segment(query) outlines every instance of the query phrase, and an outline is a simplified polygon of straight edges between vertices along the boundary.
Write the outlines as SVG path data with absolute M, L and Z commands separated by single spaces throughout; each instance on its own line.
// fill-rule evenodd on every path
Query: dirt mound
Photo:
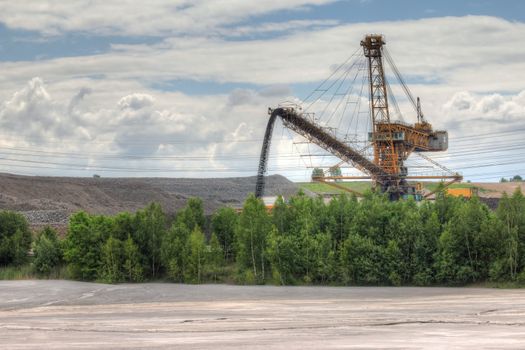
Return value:
M 520 190 L 525 193 L 525 182 L 511 182 L 497 183 L 491 182 L 493 183 L 472 183 L 473 186 L 479 187 L 480 191 L 479 193 L 480 197 L 497 198 L 501 198 L 505 192 L 510 196 L 518 187 L 522 189 Z
M 203 199 L 206 213 L 210 214 L 223 205 L 241 206 L 249 193 L 254 192 L 256 177 L 222 178 L 101 178 L 43 177 L 22 176 L 9 174 L 0 174 L 0 209 L 14 210 L 23 213 L 33 225 L 51 224 L 56 225 L 65 225 L 70 214 L 79 210 L 84 210 L 90 213 L 112 215 L 124 211 L 135 211 L 142 208 L 151 202 L 159 202 L 168 213 L 172 213 L 184 206 L 189 197 L 199 197 Z M 279 174 L 267 177 L 266 195 L 281 195 L 288 197 L 296 193 L 299 187 Z

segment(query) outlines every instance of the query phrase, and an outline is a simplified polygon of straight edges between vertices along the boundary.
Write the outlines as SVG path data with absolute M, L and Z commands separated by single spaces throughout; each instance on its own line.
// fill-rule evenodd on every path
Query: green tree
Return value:
M 221 272 L 224 265 L 225 260 L 223 250 L 216 234 L 214 232 L 210 239 L 209 246 L 209 250 L 206 261 L 206 268 L 214 281 L 217 282 L 219 276 Z
M 135 215 L 128 212 L 123 212 L 116 215 L 113 219 L 113 227 L 111 231 L 111 235 L 115 238 L 124 241 L 130 236 L 131 236 L 133 240 L 137 230 L 137 223 L 135 219 Z
M 131 282 L 141 282 L 144 278 L 143 273 L 143 269 L 141 263 L 140 251 L 129 234 L 128 237 L 124 242 L 123 247 L 123 257 L 124 261 L 123 266 L 123 272 L 125 279 Z
M 489 218 L 489 213 L 487 207 L 481 203 L 477 197 L 474 197 L 461 205 L 441 236 L 439 241 L 438 250 L 437 273 L 440 280 L 445 283 L 460 283 L 473 282 L 487 277 L 490 262 L 483 258 L 486 254 L 483 241 L 482 228 L 486 223 Z
M 177 215 L 177 221 L 184 223 L 190 231 L 194 230 L 196 226 L 200 227 L 201 231 L 205 229 L 205 219 L 202 200 L 199 198 L 194 197 L 189 199 L 186 205 Z
M 27 221 L 23 215 L 9 211 L 0 211 L 0 265 L 21 265 L 27 262 L 27 257 L 31 244 L 32 240 Z
M 47 275 L 62 262 L 62 252 L 61 245 L 55 230 L 47 226 L 38 234 L 33 244 L 33 251 L 34 255 L 33 266 L 34 270 L 39 274 Z
M 324 177 L 324 173 L 323 169 L 319 168 L 314 168 L 312 172 L 312 179 L 320 177 Z
M 514 226 L 518 237 L 518 249 L 517 253 L 518 257 L 517 262 L 519 272 L 525 269 L 525 199 L 521 191 L 521 187 L 517 187 L 513 194 L 511 198 L 511 207 L 513 219 L 512 220 L 511 226 Z
M 119 240 L 110 236 L 102 247 L 101 253 L 101 268 L 99 274 L 99 278 L 104 281 L 110 283 L 114 283 L 123 281 L 125 277 L 124 268 L 124 251 L 122 241 Z
M 390 240 L 388 243 L 383 255 L 383 266 L 387 275 L 388 282 L 393 285 L 398 286 L 403 282 L 403 276 L 406 275 L 406 261 L 402 261 L 407 258 L 404 256 L 403 252 L 400 248 L 395 240 Z
M 300 249 L 298 240 L 291 235 L 281 234 L 274 225 L 267 239 L 266 255 L 271 263 L 272 272 L 272 276 L 275 281 L 283 285 L 294 284 L 296 283 L 297 276 L 299 275 L 298 271 L 302 268 L 303 263 L 302 258 L 299 254 Z
M 333 281 L 337 265 L 335 253 L 332 247 L 332 238 L 330 234 L 319 232 L 313 236 L 310 245 L 310 281 L 316 283 L 324 284 Z
M 72 277 L 76 279 L 87 280 L 93 280 L 98 276 L 98 272 L 101 265 L 101 253 L 102 247 L 110 235 L 112 224 L 111 218 L 100 216 L 92 216 L 82 211 L 72 215 L 69 222 L 68 231 L 64 244 L 64 256 L 65 260 L 68 264 L 68 268 Z
M 416 255 L 418 253 L 416 250 L 417 244 L 421 242 L 423 234 L 424 225 L 422 225 L 423 219 L 416 203 L 411 197 L 409 200 L 396 202 L 390 204 L 395 214 L 390 218 L 389 225 L 389 236 L 390 240 L 387 244 L 387 249 L 392 247 L 393 241 L 396 247 L 399 251 L 396 272 L 399 276 L 401 283 L 411 283 L 413 278 L 417 271 L 419 262 Z
M 348 237 L 358 206 L 357 199 L 355 196 L 348 196 L 346 193 L 333 198 L 328 205 L 328 218 L 329 222 L 327 230 L 329 231 L 334 239 L 335 246 L 339 245 L 342 242 Z
M 235 232 L 237 244 L 237 262 L 241 273 L 245 275 L 244 279 L 248 282 L 264 283 L 266 275 L 268 271 L 268 260 L 266 254 L 267 237 L 271 229 L 271 220 L 268 214 L 264 203 L 252 194 L 246 200 Z
M 143 210 L 137 212 L 135 216 L 135 222 L 134 227 L 137 229 L 133 238 L 141 251 L 141 255 L 146 259 L 144 264 L 151 277 L 156 278 L 159 272 L 161 265 L 161 244 L 166 233 L 166 217 L 160 205 L 156 203 L 152 203 Z
M 296 261 L 291 272 L 294 279 L 300 279 L 309 284 L 313 279 L 312 274 L 316 264 L 316 242 L 314 236 L 326 227 L 321 222 L 325 210 L 324 203 L 306 196 L 303 192 L 290 198 L 288 210 L 288 231 L 284 233 L 287 236 L 280 241 L 284 244 L 291 243 L 288 247 L 294 247 L 294 258 Z
M 429 285 L 434 282 L 434 269 L 435 259 L 439 238 L 441 233 L 440 224 L 437 213 L 433 205 L 428 202 L 422 204 L 420 211 L 421 215 L 421 232 L 416 238 L 414 245 L 414 262 L 415 268 L 412 282 L 416 285 L 420 285 L 424 286 Z
M 440 183 L 436 191 L 434 204 L 440 225 L 441 232 L 443 231 L 447 223 L 451 220 L 458 210 L 462 203 L 460 198 L 448 195 L 447 194 L 442 183 Z
M 348 284 L 360 285 L 364 284 L 368 285 L 371 284 L 375 285 L 381 283 L 384 279 L 384 272 L 381 266 L 381 257 L 383 253 L 382 249 L 374 243 L 371 238 L 363 237 L 356 234 L 352 234 L 346 239 L 341 247 L 340 264 L 342 282 Z
M 185 270 L 185 281 L 193 283 L 201 283 L 203 278 L 203 273 L 205 268 L 207 251 L 204 235 L 199 227 L 200 226 L 196 226 L 191 233 L 189 239 L 189 252 L 188 259 Z
M 339 166 L 335 166 L 330 168 L 329 167 L 329 171 L 328 169 L 330 176 L 334 177 L 341 176 L 342 176 L 342 172 L 340 167 Z M 342 181 L 341 179 L 337 179 L 334 181 L 338 182 Z
M 189 249 L 188 240 L 189 242 L 190 231 L 184 223 L 176 221 L 168 231 L 162 242 L 161 254 L 162 262 L 167 271 L 168 277 L 173 280 L 180 282 L 184 281 L 184 272 L 186 268 L 189 253 Z
M 122 213 L 114 217 L 95 216 L 80 212 L 72 215 L 65 240 L 60 242 L 54 230 L 47 228 L 37 235 L 33 247 L 35 272 L 45 274 L 60 264 L 62 246 L 64 259 L 73 278 L 87 280 L 100 279 L 108 282 L 141 281 L 146 277 L 165 276 L 174 281 L 196 283 L 221 280 L 226 272 L 225 261 L 234 257 L 238 268 L 238 280 L 244 283 L 264 283 L 270 274 L 275 282 L 283 284 L 309 283 L 320 284 L 335 282 L 358 285 L 401 284 L 429 285 L 433 283 L 458 284 L 487 280 L 525 281 L 525 199 L 518 188 L 511 197 L 504 195 L 496 212 L 492 212 L 475 197 L 469 200 L 459 199 L 439 193 L 435 202 L 416 204 L 413 200 L 390 202 L 385 196 L 368 192 L 362 201 L 345 195 L 335 198 L 326 206 L 320 197 L 312 198 L 300 193 L 285 203 L 282 197 L 278 199 L 270 216 L 262 201 L 252 195 L 248 197 L 240 215 L 229 208 L 218 210 L 212 220 L 212 235 L 207 245 L 201 226 L 205 224 L 201 201 L 193 198 L 178 214 L 170 229 L 166 231 L 166 217 L 159 205 L 152 204 L 135 214 Z M 19 264 L 26 259 L 28 247 L 24 242 L 31 239 L 24 217 L 14 213 L 0 212 L 0 264 Z
M 235 254 L 235 229 L 238 222 L 238 216 L 235 210 L 229 207 L 222 207 L 212 216 L 212 230 L 219 242 L 224 254 L 224 258 L 228 261 L 233 261 Z
M 391 225 L 392 221 L 400 214 L 394 210 L 394 207 L 385 195 L 380 195 L 368 192 L 358 206 L 352 221 L 350 229 L 351 234 L 358 235 L 365 237 L 370 238 L 374 245 L 385 246 L 392 237 L 392 231 L 395 226 Z
M 499 241 L 503 244 L 498 261 L 491 268 L 491 279 L 506 279 L 515 280 L 525 264 L 525 200 L 518 186 L 511 198 L 505 193 L 499 203 L 496 213 L 500 223 L 500 231 L 503 235 Z

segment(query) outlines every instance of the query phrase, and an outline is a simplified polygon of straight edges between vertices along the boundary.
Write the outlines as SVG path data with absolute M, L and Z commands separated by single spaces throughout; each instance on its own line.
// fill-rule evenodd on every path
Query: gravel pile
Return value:
M 144 207 L 151 202 L 159 202 L 167 213 L 172 213 L 182 208 L 190 196 L 203 198 L 206 214 L 211 214 L 218 208 L 225 205 L 240 207 L 249 193 L 254 192 L 256 177 L 222 178 L 201 178 L 197 179 L 179 178 L 89 178 L 55 177 L 32 177 L 7 174 L 0 174 L 0 209 L 17 211 L 23 213 L 31 224 L 44 224 L 65 225 L 71 213 L 81 210 L 94 214 L 112 215 L 124 211 L 135 211 Z M 279 174 L 267 177 L 266 196 L 282 195 L 288 197 L 298 192 L 298 186 Z
M 61 210 L 33 210 L 29 211 L 20 211 L 21 214 L 25 216 L 29 223 L 33 225 L 67 225 L 69 217 L 72 212 Z

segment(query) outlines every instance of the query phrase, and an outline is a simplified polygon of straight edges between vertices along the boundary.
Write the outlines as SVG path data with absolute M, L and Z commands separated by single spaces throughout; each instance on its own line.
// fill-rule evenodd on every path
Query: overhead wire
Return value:
M 350 82 L 345 94 L 339 99 L 339 103 L 337 104 L 335 109 L 332 112 L 326 123 L 328 125 L 333 116 L 334 116 L 339 109 L 342 103 L 342 102 L 346 101 L 348 95 L 353 91 L 353 87 L 356 79 L 359 73 L 359 68 L 361 63 L 359 63 L 358 68 L 357 70 L 356 68 L 356 73 L 352 81 Z M 338 93 L 339 88 L 334 94 L 333 96 Z M 357 64 L 358 60 L 356 60 Z
M 414 98 L 410 90 L 403 77 L 399 71 L 395 63 L 390 55 L 388 50 L 385 45 L 385 47 L 383 47 L 384 58 L 385 56 L 386 60 L 392 69 L 397 78 L 400 82 L 405 93 L 412 104 L 415 110 L 417 111 L 417 103 Z
M 331 80 L 334 75 L 352 59 L 360 50 L 360 48 L 357 48 L 351 55 L 333 71 L 327 78 L 323 81 L 308 95 L 306 97 L 303 101 L 308 101 L 316 92 L 320 92 L 324 91 L 321 88 L 324 84 Z M 318 100 L 318 99 L 323 96 L 319 96 L 314 102 Z M 305 111 L 309 109 L 307 108 L 306 107 Z
M 365 63 L 363 59 L 362 62 L 358 65 L 356 74 L 352 82 L 349 86 L 345 99 L 341 100 L 346 102 L 345 103 L 339 119 L 339 123 L 338 124 L 337 129 L 338 131 L 341 127 L 342 122 L 345 116 L 346 111 L 350 103 L 350 99 L 354 90 L 355 83 L 359 74 L 361 71 Z M 359 102 L 356 100 L 355 105 Z M 360 96 L 356 97 L 360 99 Z M 349 135 L 347 133 L 345 136 Z
M 205 171 L 210 167 L 152 168 L 141 168 L 95 165 L 48 162 L 42 160 L 22 159 L 18 157 L 51 158 L 66 158 L 90 160 L 94 157 L 98 163 L 102 160 L 179 161 L 208 161 L 212 158 L 225 162 L 243 160 L 257 159 L 259 155 L 249 154 L 197 155 L 146 155 L 73 151 L 67 152 L 39 150 L 21 147 L 0 146 L 0 154 L 11 158 L 0 158 L 2 162 L 21 163 L 7 166 L 34 168 L 38 166 L 54 169 L 65 167 L 69 170 L 81 170 L 127 172 L 184 172 Z M 444 154 L 435 155 L 431 158 L 446 159 L 448 163 L 464 162 L 463 158 L 468 157 L 474 158 L 482 163 L 472 163 L 454 168 L 458 170 L 477 169 L 475 168 L 525 164 L 518 159 L 521 155 L 508 152 L 525 150 L 525 144 L 520 142 L 500 141 L 479 142 L 479 138 L 486 136 L 513 135 L 521 135 L 525 128 L 518 128 L 487 133 L 462 135 L 454 138 L 455 147 Z M 354 86 L 364 61 L 355 58 L 359 48 L 341 64 L 317 87 L 303 100 L 303 105 L 318 92 L 319 96 L 304 109 L 305 112 L 335 87 L 334 91 L 319 117 L 322 118 L 329 107 L 339 97 L 337 103 L 325 123 L 328 125 L 344 103 L 337 129 L 339 129 L 345 116 L 349 99 L 354 90 Z M 228 140 L 165 140 L 154 138 L 141 137 L 140 141 L 119 141 L 120 146 L 133 145 L 147 145 L 149 140 L 154 144 L 184 145 L 203 144 L 208 145 L 226 143 L 260 143 L 262 139 Z M 386 61 L 400 82 L 403 89 L 413 107 L 417 110 L 417 105 L 413 96 L 395 63 L 385 46 L 384 50 Z M 363 74 L 360 93 L 354 106 L 345 136 L 347 139 L 355 117 L 356 135 L 359 129 L 362 96 L 364 92 L 365 74 Z M 270 158 L 283 158 L 288 160 L 301 159 L 306 168 L 307 165 L 296 144 L 294 143 L 297 153 L 273 155 Z M 384 78 L 392 103 L 400 117 L 402 114 L 389 82 Z M 311 144 L 307 143 L 310 166 L 313 166 L 312 157 L 321 156 L 323 162 L 328 157 L 335 157 L 330 154 L 315 154 L 309 150 Z M 84 145 L 113 144 L 115 140 L 104 141 L 95 139 L 84 141 Z M 220 168 L 216 171 L 237 172 L 254 172 L 241 166 L 237 168 Z M 344 93 L 338 93 L 348 81 L 351 71 L 357 67 L 357 72 Z M 54 142 L 50 139 L 44 141 L 34 138 L 40 144 L 48 144 L 59 143 L 63 145 L 67 144 L 67 138 Z M 287 128 L 289 137 L 284 140 L 294 139 Z M 298 170 L 300 167 L 289 167 L 284 169 Z M 53 164 L 58 167 L 46 167 Z M 420 162 L 415 161 L 417 167 Z M 492 157 L 497 158 L 492 162 Z M 31 140 L 31 136 L 25 138 Z
M 118 141 L 120 146 L 154 144 L 166 144 L 181 145 L 204 144 L 208 145 L 219 144 L 244 143 L 261 143 L 262 139 L 226 140 L 164 140 L 156 138 L 150 138 L 151 142 L 125 141 Z M 80 146 L 90 146 L 94 144 L 115 144 L 115 140 L 98 141 L 94 140 L 87 140 L 68 142 L 74 140 L 65 138 L 55 142 L 51 139 L 43 140 L 39 138 L 33 138 L 25 135 L 0 133 L 4 140 L 11 138 L 20 141 L 20 139 L 26 140 L 37 139 L 37 143 L 40 149 L 45 144 L 75 145 Z M 456 144 L 471 141 L 476 144 L 480 143 L 477 139 L 487 136 L 501 136 L 516 135 L 521 136 L 525 132 L 525 128 L 513 128 L 515 129 L 501 131 L 497 131 L 485 133 L 474 133 L 455 137 L 450 141 Z M 289 138 L 278 139 L 278 141 L 289 140 Z M 457 129 L 447 129 L 450 131 L 454 131 Z M 486 142 L 499 142 L 490 140 Z M 98 154 L 95 152 L 90 152 L 93 154 Z M 1 146 L 0 148 L 5 148 L 5 146 Z

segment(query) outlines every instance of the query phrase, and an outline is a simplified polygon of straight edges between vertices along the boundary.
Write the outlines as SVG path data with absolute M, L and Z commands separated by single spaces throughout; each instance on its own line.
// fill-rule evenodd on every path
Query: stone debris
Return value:
M 114 215 L 124 211 L 134 212 L 153 202 L 159 202 L 167 213 L 173 213 L 183 207 L 191 196 L 203 198 L 205 213 L 209 215 L 222 206 L 241 207 L 248 194 L 254 192 L 256 177 L 220 178 L 86 178 L 70 177 L 35 177 L 6 174 L 0 174 L 0 210 L 15 210 L 25 215 L 31 225 L 49 224 L 54 225 L 66 225 L 70 215 L 80 210 L 84 210 L 92 214 Z M 272 175 L 267 178 L 266 194 L 270 196 L 282 195 L 288 197 L 298 192 L 298 186 L 281 175 Z

